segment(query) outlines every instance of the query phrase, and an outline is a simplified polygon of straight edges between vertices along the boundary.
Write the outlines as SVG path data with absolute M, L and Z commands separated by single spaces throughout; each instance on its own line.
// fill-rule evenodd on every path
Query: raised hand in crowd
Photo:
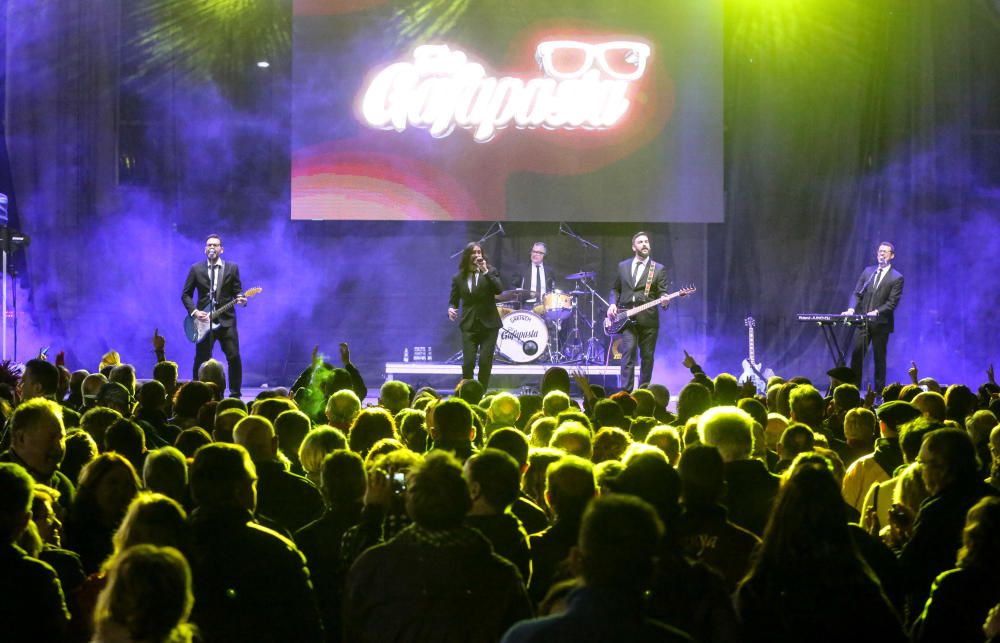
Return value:
M 154 328 L 154 334 L 151 339 L 152 344 L 156 355 L 157 362 L 161 362 L 166 361 L 165 356 L 165 338 L 158 333 L 158 328 Z
M 862 403 L 864 408 L 871 409 L 874 403 L 876 397 L 876 393 L 873 388 L 871 384 L 869 384 L 866 390 L 864 398 Z
M 911 366 L 908 370 L 908 374 L 912 383 L 915 385 L 918 384 L 918 368 L 915 362 L 911 360 Z
M 591 400 L 596 399 L 589 381 L 585 373 L 581 369 L 576 369 L 571 374 L 574 380 L 577 384 L 586 400 Z

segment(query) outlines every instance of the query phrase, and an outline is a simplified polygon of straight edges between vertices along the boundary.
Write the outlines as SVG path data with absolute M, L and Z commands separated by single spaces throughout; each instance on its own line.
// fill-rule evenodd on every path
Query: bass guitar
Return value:
M 605 318 L 604 325 L 605 332 L 609 335 L 620 333 L 625 326 L 629 323 L 632 317 L 657 305 L 664 304 L 671 300 L 680 297 L 684 297 L 693 294 L 697 289 L 691 285 L 669 294 L 664 295 L 656 299 L 630 309 L 622 310 L 618 311 L 614 317 Z
M 776 374 L 770 368 L 762 369 L 762 364 L 755 361 L 755 341 L 754 337 L 755 321 L 752 316 L 748 316 L 744 322 L 748 330 L 748 338 L 749 346 L 748 357 L 742 361 L 742 365 L 743 371 L 738 380 L 741 384 L 751 380 L 759 394 L 766 394 L 767 390 L 767 381 Z
M 221 325 L 218 321 L 222 314 L 231 309 L 238 302 L 236 297 L 233 300 L 215 309 L 210 305 L 206 308 L 204 312 L 209 313 L 209 319 L 204 321 L 190 315 L 186 316 L 184 320 L 184 332 L 186 337 L 193 343 L 199 343 L 203 341 L 211 331 L 218 329 Z M 262 292 L 262 287 L 253 287 L 242 293 L 243 297 L 249 299 Z

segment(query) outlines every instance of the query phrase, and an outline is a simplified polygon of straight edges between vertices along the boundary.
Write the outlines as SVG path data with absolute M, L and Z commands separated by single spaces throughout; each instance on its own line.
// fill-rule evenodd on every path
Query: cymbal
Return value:
M 514 289 L 506 290 L 494 296 L 497 301 L 509 301 L 514 300 L 523 301 L 534 297 L 534 292 L 530 290 L 521 288 L 516 288 Z
M 580 296 L 589 294 L 588 291 L 578 290 L 575 290 L 564 293 L 570 295 L 575 296 Z
M 596 273 L 592 271 L 583 271 L 571 274 L 564 277 L 569 280 L 573 280 L 592 279 L 596 276 Z

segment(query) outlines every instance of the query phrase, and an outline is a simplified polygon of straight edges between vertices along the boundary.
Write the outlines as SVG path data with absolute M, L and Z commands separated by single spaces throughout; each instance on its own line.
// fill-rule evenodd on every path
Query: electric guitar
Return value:
M 776 374 L 769 368 L 762 370 L 762 364 L 755 361 L 755 344 L 754 335 L 755 321 L 752 316 L 748 316 L 745 321 L 748 332 L 749 349 L 748 358 L 742 361 L 742 365 L 743 371 L 738 380 L 741 384 L 748 381 L 752 381 L 758 393 L 762 394 L 766 394 L 767 390 L 767 381 Z
M 203 311 L 209 314 L 209 320 L 203 321 L 189 315 L 184 318 L 184 332 L 186 337 L 193 343 L 199 343 L 205 339 L 211 331 L 218 329 L 222 325 L 217 321 L 221 315 L 232 308 L 238 302 L 236 297 L 233 300 L 215 309 L 210 305 Z M 257 295 L 262 291 L 262 287 L 253 287 L 242 293 L 243 297 L 249 299 Z
M 624 327 L 628 324 L 632 317 L 659 304 L 664 304 L 673 299 L 680 297 L 684 297 L 694 293 L 697 289 L 691 285 L 669 294 L 664 295 L 659 298 L 632 308 L 618 311 L 614 317 L 606 318 L 604 322 L 604 326 L 605 332 L 609 335 L 620 333 Z

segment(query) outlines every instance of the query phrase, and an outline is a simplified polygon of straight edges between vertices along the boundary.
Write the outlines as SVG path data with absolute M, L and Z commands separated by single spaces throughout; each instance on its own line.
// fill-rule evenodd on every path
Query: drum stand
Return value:
M 598 322 L 596 315 L 596 300 L 600 300 L 605 306 L 609 305 L 584 278 L 577 282 L 581 284 L 590 292 L 590 320 L 585 322 L 590 328 L 590 336 L 582 346 L 580 352 L 574 358 L 574 363 L 591 364 L 607 364 L 605 349 L 600 340 L 595 337 L 595 329 Z M 574 329 L 575 337 L 579 338 L 578 320 Z M 580 313 L 577 309 L 577 318 Z
M 561 329 L 562 320 L 557 319 L 552 321 L 555 326 L 556 330 L 550 339 L 549 346 L 549 363 L 564 363 L 571 360 L 560 351 L 559 340 L 559 336 Z
M 606 306 L 608 305 L 587 282 L 583 282 L 586 287 L 590 290 L 591 298 L 590 338 L 587 340 L 583 354 L 583 358 L 587 364 L 606 364 L 607 361 L 603 345 L 595 336 L 595 329 L 597 321 L 595 314 L 595 298 L 601 299 L 602 303 Z
M 573 329 L 569 334 L 568 338 L 564 345 L 565 355 L 571 361 L 578 363 L 583 353 L 583 344 L 580 340 L 579 321 L 579 307 L 575 296 L 573 310 Z

